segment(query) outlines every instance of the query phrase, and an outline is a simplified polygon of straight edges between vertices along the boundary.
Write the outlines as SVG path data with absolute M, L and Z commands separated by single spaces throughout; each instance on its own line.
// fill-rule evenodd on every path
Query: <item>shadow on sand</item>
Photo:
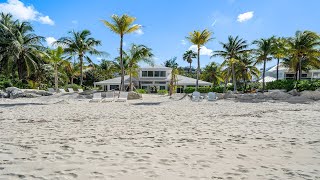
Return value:
M 6 107 L 4 108 L 8 107 L 21 106 L 36 105 L 46 105 L 48 104 L 38 103 L 13 103 L 11 104 L 0 104 L 0 107 Z
M 159 105 L 162 103 L 160 102 L 143 102 L 139 103 L 134 103 L 131 105 Z

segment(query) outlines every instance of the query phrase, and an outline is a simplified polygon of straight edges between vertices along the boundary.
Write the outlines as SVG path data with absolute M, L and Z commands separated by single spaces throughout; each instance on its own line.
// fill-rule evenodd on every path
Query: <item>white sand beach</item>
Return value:
M 0 179 L 139 179 L 296 179 L 320 179 L 320 103 L 302 104 L 291 104 L 280 102 L 251 103 L 235 102 L 231 100 L 221 100 L 214 102 L 192 102 L 188 100 L 175 101 L 163 96 L 144 95 L 144 99 L 131 101 L 124 103 L 90 103 L 86 100 L 46 97 L 31 99 L 0 100 Z

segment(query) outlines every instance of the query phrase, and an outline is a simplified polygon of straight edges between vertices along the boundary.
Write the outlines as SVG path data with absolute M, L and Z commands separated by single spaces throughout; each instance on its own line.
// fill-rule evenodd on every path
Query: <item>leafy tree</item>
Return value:
M 213 33 L 206 29 L 202 31 L 195 31 L 189 34 L 189 36 L 185 38 L 188 40 L 193 44 L 197 46 L 197 61 L 198 59 L 197 68 L 197 75 L 196 86 L 196 90 L 198 89 L 199 85 L 198 80 L 199 82 L 200 72 L 200 51 L 201 47 L 208 43 L 208 42 L 213 39 L 211 37 Z
M 175 57 L 165 61 L 164 63 L 165 67 L 170 67 L 172 69 L 171 74 L 170 82 L 169 87 L 169 96 L 170 96 L 175 92 L 177 80 L 178 70 L 178 63 L 176 62 L 177 58 L 178 57 Z
M 197 53 L 196 53 L 191 50 L 186 51 L 183 55 L 183 60 L 189 63 L 190 67 L 189 65 L 189 73 L 193 72 L 192 71 L 192 65 L 193 59 L 197 57 Z
M 287 39 L 283 38 L 276 38 L 274 37 L 272 45 L 272 55 L 276 60 L 277 58 L 277 81 L 279 78 L 279 71 L 280 59 L 284 59 L 286 57 L 288 49 L 288 46 Z
M 240 56 L 239 60 L 239 64 L 237 68 L 236 69 L 237 78 L 242 79 L 242 80 L 244 84 L 244 90 L 248 89 L 247 88 L 247 82 L 250 82 L 253 78 L 254 77 L 259 78 L 260 74 L 260 72 L 258 68 L 256 67 L 256 63 L 252 56 L 250 52 L 248 52 L 241 55 Z
M 137 18 L 129 16 L 125 14 L 121 16 L 115 15 L 111 16 L 112 20 L 111 22 L 104 20 L 101 21 L 113 32 L 119 35 L 120 35 L 120 60 L 121 76 L 121 80 L 120 91 L 124 91 L 125 89 L 124 82 L 124 78 L 125 72 L 123 60 L 123 39 L 125 34 L 129 34 L 138 31 L 141 27 L 141 25 L 133 24 Z
M 206 66 L 203 70 L 201 75 L 201 79 L 208 82 L 212 82 L 214 86 L 215 85 L 219 85 L 223 80 L 221 72 L 220 66 L 214 62 L 212 62 Z

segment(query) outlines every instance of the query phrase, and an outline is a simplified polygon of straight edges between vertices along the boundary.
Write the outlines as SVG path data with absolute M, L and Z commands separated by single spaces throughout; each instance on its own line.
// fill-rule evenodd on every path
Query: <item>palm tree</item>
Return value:
M 255 77 L 257 78 L 260 76 L 260 72 L 258 68 L 256 67 L 256 63 L 252 57 L 250 52 L 248 52 L 241 55 L 240 54 L 239 62 L 240 62 L 237 68 L 236 69 L 236 73 L 239 78 L 243 78 L 242 79 L 244 83 L 244 92 L 247 88 L 247 82 L 252 80 L 254 76 Z
M 271 61 L 272 59 L 271 54 L 272 56 L 273 48 L 272 50 L 273 37 L 268 39 L 263 39 L 263 38 L 259 40 L 254 41 L 253 44 L 257 45 L 257 49 L 255 50 L 257 57 L 257 63 L 263 63 L 263 76 L 262 74 L 263 82 L 263 87 L 262 91 L 264 94 L 265 88 L 265 79 L 266 63 L 267 61 Z
M 53 43 L 61 46 L 64 47 L 64 52 L 72 56 L 76 54 L 78 57 L 79 62 L 80 66 L 80 84 L 82 87 L 83 83 L 83 71 L 84 59 L 86 59 L 89 63 L 93 63 L 89 55 L 96 55 L 101 56 L 107 54 L 105 53 L 97 50 L 96 47 L 101 45 L 101 41 L 97 40 L 92 37 L 90 37 L 92 33 L 88 30 L 84 30 L 77 32 L 73 31 L 69 31 L 70 37 L 63 37 L 56 41 L 57 42 Z
M 136 73 L 137 73 L 139 67 L 138 63 L 142 61 L 148 64 L 153 65 L 153 60 L 151 59 L 153 56 L 153 55 L 151 51 L 153 50 L 143 45 L 138 45 L 132 44 L 129 50 L 127 50 L 129 51 L 124 53 L 124 57 L 127 61 L 128 63 L 128 67 L 127 71 L 129 74 L 130 87 L 130 91 L 133 91 L 132 80 L 132 76 Z
M 191 73 L 192 67 L 193 58 L 196 58 L 197 56 L 197 55 L 194 51 L 190 50 L 186 51 L 183 55 L 183 60 L 189 63 L 190 67 L 189 65 L 189 73 Z
M 206 66 L 202 72 L 201 77 L 201 79 L 208 82 L 212 82 L 214 86 L 215 85 L 219 85 L 220 82 L 223 81 L 221 71 L 220 66 L 214 62 L 212 62 Z
M 272 48 L 272 55 L 276 60 L 277 58 L 277 80 L 279 80 L 279 71 L 280 59 L 282 59 L 286 57 L 287 51 L 288 50 L 287 45 L 287 39 L 283 38 L 275 38 L 273 39 Z
M 15 73 L 14 69 L 18 69 L 18 78 L 21 80 L 26 80 L 30 73 L 36 71 L 38 68 L 39 63 L 41 63 L 41 58 L 43 54 L 44 48 L 41 44 L 44 38 L 33 33 L 33 27 L 28 22 L 12 21 L 12 15 L 4 14 L 2 13 L 0 17 L 0 30 L 1 34 L 0 41 L 0 61 L 2 65 L 8 68 L 10 67 L 12 70 L 13 78 Z
M 197 58 L 198 62 L 197 71 L 196 90 L 196 92 L 199 86 L 198 81 L 199 81 L 200 73 L 200 51 L 201 47 L 208 43 L 208 42 L 213 39 L 211 37 L 213 33 L 206 29 L 201 32 L 199 31 L 195 31 L 189 34 L 189 36 L 185 38 L 187 39 L 193 44 L 197 46 Z
M 124 77 L 125 73 L 123 61 L 123 39 L 125 34 L 129 34 L 135 32 L 141 28 L 141 25 L 133 24 L 136 19 L 137 18 L 129 16 L 125 14 L 121 16 L 116 15 L 112 15 L 112 22 L 109 22 L 105 20 L 102 20 L 103 23 L 113 32 L 120 35 L 120 56 L 121 76 L 121 80 L 120 91 L 124 91 L 125 90 L 124 81 Z
M 47 58 L 48 62 L 49 62 L 53 65 L 54 69 L 55 84 L 55 88 L 58 93 L 59 88 L 58 85 L 58 69 L 64 69 L 67 65 L 68 67 L 69 63 L 67 59 L 64 58 L 66 57 L 62 57 L 63 53 L 63 48 L 59 46 L 57 49 L 53 50 L 48 50 L 47 52 L 48 56 Z
M 169 96 L 171 96 L 175 90 L 176 85 L 177 81 L 178 69 L 178 63 L 176 62 L 177 58 L 178 57 L 175 57 L 165 61 L 164 64 L 165 67 L 170 67 L 172 69 L 171 74 L 170 82 L 169 87 Z
M 292 58 L 292 59 L 296 59 L 298 62 L 298 72 L 299 72 L 298 76 L 298 80 L 301 80 L 302 71 L 302 67 L 303 61 L 314 60 L 318 58 L 319 56 L 319 51 L 317 48 L 320 44 L 320 38 L 318 34 L 314 32 L 309 31 L 305 31 L 301 32 L 302 31 L 298 31 L 295 33 L 295 37 L 289 38 L 288 42 L 289 48 L 289 52 Z
M 248 45 L 246 40 L 244 40 L 238 36 L 234 37 L 230 36 L 228 37 L 228 41 L 229 42 L 225 43 L 220 42 L 223 48 L 223 50 L 219 51 L 215 51 L 212 57 L 219 56 L 223 57 L 225 60 L 222 64 L 223 68 L 224 66 L 228 66 L 229 68 L 228 72 L 230 72 L 230 66 L 231 68 L 232 77 L 234 88 L 234 92 L 238 91 L 237 90 L 235 65 L 239 63 L 240 56 L 245 53 L 249 51 L 247 48 L 248 48 Z M 224 77 L 229 77 L 228 75 Z

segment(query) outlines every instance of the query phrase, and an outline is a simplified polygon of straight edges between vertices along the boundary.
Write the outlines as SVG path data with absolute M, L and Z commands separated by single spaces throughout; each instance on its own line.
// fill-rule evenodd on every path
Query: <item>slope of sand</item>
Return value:
M 269 103 L 243 103 L 226 100 L 196 103 L 188 100 L 174 101 L 167 97 L 149 96 L 144 96 L 144 100 L 130 101 L 126 103 L 90 103 L 86 100 L 57 97 L 46 97 L 34 99 L 0 100 L 0 179 L 130 179 L 320 179 L 320 103 L 305 104 Z

